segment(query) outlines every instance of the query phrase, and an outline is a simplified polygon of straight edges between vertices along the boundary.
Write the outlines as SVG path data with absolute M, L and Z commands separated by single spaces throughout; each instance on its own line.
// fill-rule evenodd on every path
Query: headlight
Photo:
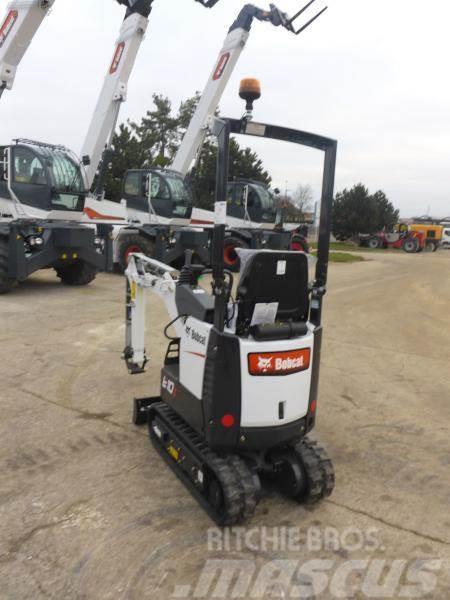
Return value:
M 94 245 L 98 247 L 102 246 L 103 240 L 102 242 L 102 238 L 98 237 L 95 237 L 94 240 Z
M 27 242 L 30 247 L 41 247 L 44 243 L 43 239 L 41 237 L 35 236 L 29 236 L 31 237 L 27 238 Z

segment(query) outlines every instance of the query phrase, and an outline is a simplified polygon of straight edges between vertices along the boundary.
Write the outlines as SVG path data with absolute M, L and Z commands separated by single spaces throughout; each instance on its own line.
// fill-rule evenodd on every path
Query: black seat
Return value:
M 285 339 L 305 335 L 309 311 L 308 270 L 308 259 L 305 254 L 297 252 L 284 252 L 260 251 L 251 256 L 246 263 L 241 274 L 236 300 L 238 305 L 237 328 L 238 335 L 247 335 L 251 333 L 259 339 Z M 256 304 L 275 303 L 279 304 L 277 313 L 275 326 L 260 326 L 250 327 Z

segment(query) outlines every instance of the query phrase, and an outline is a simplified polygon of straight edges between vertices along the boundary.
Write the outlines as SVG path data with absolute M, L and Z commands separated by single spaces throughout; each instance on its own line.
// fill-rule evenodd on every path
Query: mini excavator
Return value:
M 209 133 L 217 139 L 218 148 L 214 234 L 211 252 L 212 270 L 192 263 L 192 252 L 187 251 L 184 266 L 179 274 L 172 267 L 140 254 L 132 254 L 127 270 L 126 346 L 123 355 L 130 374 L 142 373 L 148 361 L 145 346 L 145 297 L 147 290 L 164 300 L 171 321 L 164 330 L 169 343 L 161 375 L 160 394 L 156 397 L 134 399 L 134 424 L 148 424 L 150 438 L 156 449 L 218 526 L 231 526 L 251 519 L 261 495 L 262 484 L 269 479 L 284 494 L 303 504 L 314 504 L 331 495 L 336 482 L 333 466 L 323 447 L 308 437 L 316 422 L 322 334 L 322 304 L 326 290 L 337 145 L 334 140 L 315 134 L 253 121 L 244 116 L 241 120 L 214 117 L 208 122 Z M 276 140 L 321 151 L 324 155 L 323 180 L 318 250 L 315 278 L 310 282 L 307 254 L 301 252 L 262 250 L 247 251 L 247 256 L 242 256 L 240 277 L 236 295 L 233 300 L 233 274 L 224 269 L 223 248 L 226 225 L 226 200 L 230 138 L 231 134 Z M 211 294 L 199 284 L 199 277 L 208 273 L 212 278 Z M 253 101 L 250 91 L 246 99 L 251 106 Z M 175 336 L 169 336 L 170 325 L 175 329 Z

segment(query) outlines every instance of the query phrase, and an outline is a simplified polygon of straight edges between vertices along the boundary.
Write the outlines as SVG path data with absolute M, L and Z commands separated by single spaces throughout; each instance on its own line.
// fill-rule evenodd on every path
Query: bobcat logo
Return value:
M 258 370 L 264 373 L 265 373 L 272 369 L 272 362 L 273 358 L 272 357 L 266 358 L 262 356 L 259 356 L 258 361 Z

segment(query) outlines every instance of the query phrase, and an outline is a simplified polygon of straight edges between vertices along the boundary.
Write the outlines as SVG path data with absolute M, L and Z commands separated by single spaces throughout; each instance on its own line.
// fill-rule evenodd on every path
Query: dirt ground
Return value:
M 101 275 L 88 289 L 63 288 L 51 272 L 38 274 L 0 301 L 0 391 L 2 414 L 0 429 L 0 599 L 286 598 L 430 598 L 446 600 L 450 597 L 450 310 L 450 250 L 434 254 L 374 253 L 364 263 L 332 265 L 325 314 L 326 326 L 317 435 L 333 457 L 338 482 L 332 498 L 310 510 L 272 493 L 263 498 L 248 529 L 230 533 L 223 548 L 212 523 L 151 447 L 145 431 L 130 424 L 132 397 L 157 394 L 160 367 L 166 347 L 161 328 L 168 320 L 162 305 L 152 303 L 148 329 L 148 346 L 152 361 L 147 374 L 131 378 L 120 359 L 124 334 L 124 279 L 119 275 Z M 237 577 L 236 566 L 250 577 Z

